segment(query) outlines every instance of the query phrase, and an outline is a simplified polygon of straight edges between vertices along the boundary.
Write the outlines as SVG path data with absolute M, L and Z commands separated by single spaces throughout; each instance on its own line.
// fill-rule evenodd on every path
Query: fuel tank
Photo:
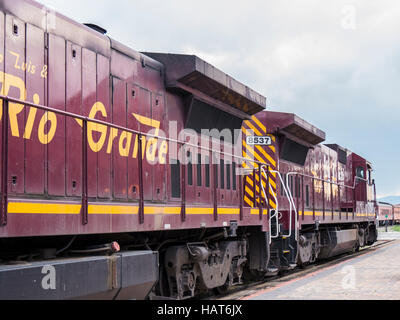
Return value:
M 358 240 L 357 229 L 351 229 L 347 230 L 326 230 L 325 232 L 321 232 L 321 249 L 318 259 L 324 259 L 338 255 L 343 253 L 350 252 L 357 246 Z

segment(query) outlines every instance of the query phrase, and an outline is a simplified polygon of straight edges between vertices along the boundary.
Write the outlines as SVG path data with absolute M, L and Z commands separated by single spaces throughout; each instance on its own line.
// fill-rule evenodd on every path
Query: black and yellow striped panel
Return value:
M 276 137 L 267 133 L 267 127 L 254 115 L 251 120 L 245 121 L 242 129 L 243 133 L 243 157 L 249 159 L 248 163 L 243 163 L 243 167 L 251 172 L 252 170 L 256 169 L 256 175 L 250 174 L 245 177 L 244 200 L 245 205 L 252 207 L 256 207 L 259 205 L 260 183 L 258 168 L 258 164 L 252 161 L 257 161 L 270 166 L 271 170 L 276 170 L 277 166 L 276 145 Z M 263 146 L 257 145 L 251 146 L 246 143 L 246 136 L 269 136 L 272 138 L 273 144 L 269 146 Z M 272 189 L 268 191 L 270 193 L 269 200 L 271 208 L 276 208 L 276 205 L 273 193 L 277 194 L 277 178 L 275 173 L 270 173 L 269 183 Z M 267 178 L 263 174 L 262 179 L 262 183 L 266 191 L 268 187 Z M 266 199 L 262 194 L 263 201 L 265 205 Z

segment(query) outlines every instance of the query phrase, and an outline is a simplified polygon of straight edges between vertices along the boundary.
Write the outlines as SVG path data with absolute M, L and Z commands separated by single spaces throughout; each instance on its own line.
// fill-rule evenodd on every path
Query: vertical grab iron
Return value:
M 85 119 L 82 124 L 83 124 L 82 141 L 82 224 L 87 226 L 88 222 L 88 184 L 87 177 L 88 173 L 87 166 L 88 161 L 87 152 L 87 138 L 88 124 L 86 119 Z
M 259 217 L 261 221 L 263 218 L 263 206 L 262 191 L 264 188 L 263 189 L 262 172 L 262 167 L 263 166 L 259 165 L 259 173 L 258 171 L 259 177 L 259 212 Z M 255 180 L 254 183 L 255 185 Z M 266 198 L 266 195 L 265 196 Z
M 214 221 L 218 221 L 218 193 L 217 189 L 218 175 L 218 167 L 217 160 L 214 156 L 212 161 L 217 163 L 213 163 L 213 186 L 213 191 L 214 195 L 213 200 L 214 212 Z
M 8 196 L 8 185 L 7 187 L 8 181 L 8 129 L 9 107 L 9 100 L 3 100 L 3 107 L 2 130 L 2 170 L 1 193 L 2 191 L 1 198 L 1 211 L 0 226 L 7 226 Z
M 243 178 L 242 174 L 239 174 L 239 188 L 240 206 L 240 221 L 243 221 L 244 217 L 244 199 L 243 182 Z
M 139 194 L 140 198 L 139 203 L 139 224 L 143 224 L 144 222 L 144 193 L 143 172 L 143 150 L 142 142 L 143 138 L 142 135 L 139 135 L 138 142 L 138 150 L 139 154 L 138 158 L 139 178 Z
M 269 191 L 271 187 L 270 184 L 270 168 L 268 164 L 267 169 L 267 193 L 266 198 L 268 213 L 269 216 L 270 214 L 271 207 L 270 204 L 270 193 Z

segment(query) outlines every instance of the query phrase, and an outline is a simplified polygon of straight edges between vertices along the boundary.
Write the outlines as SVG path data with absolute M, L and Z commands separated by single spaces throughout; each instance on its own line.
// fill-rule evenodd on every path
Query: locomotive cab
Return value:
M 375 182 L 375 180 L 373 177 L 373 171 L 374 171 L 371 163 L 367 162 L 367 202 L 376 202 Z
M 352 166 L 354 186 L 355 205 L 357 210 L 366 214 L 371 214 L 376 212 L 376 195 L 375 182 L 372 175 L 373 173 L 373 169 L 372 164 L 356 154 L 352 153 Z

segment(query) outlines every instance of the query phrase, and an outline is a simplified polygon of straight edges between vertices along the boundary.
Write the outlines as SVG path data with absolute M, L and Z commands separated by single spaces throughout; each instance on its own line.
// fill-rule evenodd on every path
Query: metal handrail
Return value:
M 289 199 L 289 205 L 290 205 L 289 214 L 289 234 L 287 235 L 283 235 L 281 236 L 290 238 L 292 234 L 292 228 L 291 230 L 292 224 L 292 205 L 293 205 L 292 201 L 290 201 L 291 198 L 292 200 L 292 196 L 290 190 L 287 189 L 280 173 L 281 172 L 275 171 L 279 177 L 285 193 Z
M 272 238 L 278 238 L 279 236 L 279 217 L 277 216 L 279 211 L 279 205 L 276 194 L 275 193 L 270 183 L 268 183 L 270 191 L 275 199 L 276 207 L 274 215 L 270 215 L 269 222 L 269 236 L 270 234 L 269 244 L 273 243 L 272 242 Z M 272 235 L 272 220 L 275 216 L 276 218 L 276 235 Z M 265 189 L 263 183 L 261 183 L 262 190 L 264 194 L 266 201 L 268 201 L 268 197 L 265 191 Z M 265 166 L 261 166 L 260 168 L 262 172 L 266 177 L 267 175 L 264 169 Z
M 350 186 L 333 181 L 332 180 L 324 179 L 312 176 L 299 172 L 291 172 L 287 173 L 287 186 L 289 182 L 289 179 L 288 179 L 290 175 L 297 175 L 309 178 L 320 181 L 324 183 L 328 183 L 332 185 L 336 185 L 338 187 L 343 187 L 355 191 L 356 187 L 356 184 L 357 180 L 362 180 L 360 181 L 368 182 L 368 180 L 357 176 L 354 177 L 354 181 L 353 186 Z M 356 195 L 353 195 L 354 199 L 353 202 L 356 201 L 355 196 Z M 332 197 L 332 201 L 333 203 L 333 199 Z M 297 220 L 297 224 L 298 226 L 298 222 Z M 356 210 L 356 208 L 353 209 Z
M 285 193 L 287 196 L 289 200 L 290 209 L 289 212 L 289 233 L 286 235 L 282 235 L 282 237 L 286 237 L 290 238 L 292 234 L 292 206 L 295 213 L 297 216 L 297 210 L 295 205 L 293 199 L 291 192 L 286 187 L 280 172 L 275 170 L 269 170 L 271 171 L 269 172 L 276 173 L 280 180 Z M 265 170 L 262 168 L 266 166 L 264 165 L 265 166 L 261 166 L 261 169 L 264 174 L 265 174 Z M 276 199 L 277 207 L 278 208 L 278 202 Z M 297 232 L 296 235 L 296 241 L 298 240 L 297 237 Z M 278 210 L 276 211 L 279 212 Z
M 288 198 L 289 202 L 293 205 L 294 210 L 296 219 L 295 220 L 295 229 L 298 230 L 298 213 L 296 207 L 294 203 L 293 196 L 291 193 L 291 189 L 289 188 L 288 187 L 289 194 L 290 192 L 290 197 Z M 289 185 L 289 176 L 292 175 L 296 174 L 297 176 L 297 173 L 295 173 L 289 172 L 286 176 L 286 187 L 290 186 Z M 297 232 L 296 233 L 296 242 L 298 238 Z M 291 222 L 290 224 L 290 229 L 291 227 Z M 296 185 L 296 180 L 295 183 Z
M 284 190 L 289 200 L 290 209 L 289 210 L 289 234 L 287 235 L 283 235 L 281 236 L 290 238 L 292 234 L 292 205 L 297 216 L 297 211 L 295 207 L 293 199 L 291 193 L 290 189 L 287 188 L 284 182 L 280 173 L 281 172 L 275 171 L 279 177 Z M 297 237 L 296 235 L 296 239 L 297 241 Z M 273 170 L 272 172 L 274 172 Z
M 131 129 L 101 120 L 93 119 L 88 117 L 42 105 L 33 103 L 8 96 L 0 95 L 0 101 L 3 102 L 3 132 L 2 136 L 3 144 L 3 149 L 7 147 L 8 137 L 8 119 L 9 103 L 19 104 L 25 108 L 29 106 L 49 113 L 52 113 L 82 121 L 82 134 L 83 138 L 82 145 L 83 150 L 82 163 L 82 220 L 83 224 L 88 224 L 88 201 L 87 178 L 87 130 L 88 123 L 96 124 L 138 135 L 139 145 L 138 157 L 139 167 L 139 185 L 140 189 L 139 212 L 139 223 L 144 224 L 144 204 L 142 168 L 143 156 L 141 140 L 145 137 L 158 139 L 162 141 L 166 141 L 180 145 L 184 147 L 190 147 L 210 153 L 232 158 L 239 163 L 256 164 L 260 166 L 265 164 L 256 160 L 221 151 L 221 150 L 194 144 L 187 142 L 143 132 Z M 2 180 L 2 187 L 0 221 L 0 225 L 7 225 L 7 204 L 8 200 L 7 183 L 7 164 L 7 152 L 3 151 L 2 168 L 3 173 Z M 182 189 L 182 220 L 185 221 L 186 212 L 185 199 L 186 184 Z M 217 201 L 214 206 L 215 210 L 216 220 L 218 217 L 217 208 L 218 204 Z M 241 192 L 240 197 L 244 197 L 243 192 Z M 185 165 L 181 168 L 185 171 Z M 212 136 L 210 141 L 213 142 Z M 218 196 L 215 193 L 214 197 Z
M 356 176 L 354 179 L 354 183 L 353 186 L 349 186 L 344 184 L 340 184 L 334 181 L 324 179 L 309 175 L 299 172 L 290 172 L 286 174 L 289 175 L 291 175 L 296 174 L 305 177 L 310 178 L 323 182 L 333 184 L 338 186 L 347 188 L 351 189 L 355 189 L 356 185 L 356 181 L 359 180 L 366 182 L 369 180 L 362 178 Z
M 187 142 L 174 139 L 142 132 L 124 127 L 104 121 L 100 120 L 94 119 L 73 113 L 29 102 L 7 96 L 0 95 L 0 101 L 4 100 L 25 106 L 33 107 L 43 111 L 52 112 L 59 115 L 64 116 L 75 118 L 84 121 L 105 126 L 141 136 L 145 136 L 150 138 L 154 138 L 186 146 L 195 148 L 213 153 L 217 153 L 222 155 L 247 162 L 255 163 L 259 165 L 263 165 L 265 163 L 255 160 L 257 159 L 251 159 L 236 155 L 224 152 L 218 149 L 214 149 L 194 144 Z

